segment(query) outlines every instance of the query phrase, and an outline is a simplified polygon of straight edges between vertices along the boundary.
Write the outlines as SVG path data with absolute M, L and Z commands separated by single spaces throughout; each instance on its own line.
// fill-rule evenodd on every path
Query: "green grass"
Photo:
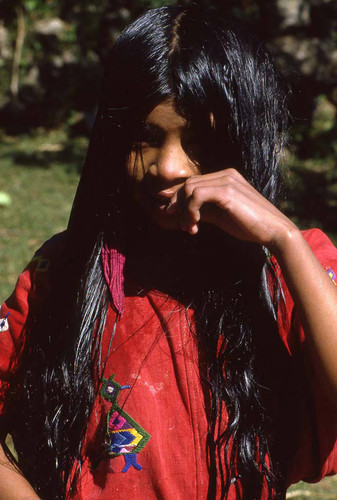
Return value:
M 292 486 L 287 493 L 287 499 L 301 500 L 305 500 L 309 499 L 314 500 L 337 500 L 337 475 L 332 477 L 324 478 L 320 483 L 314 484 L 310 484 L 302 482 Z
M 64 132 L 56 131 L 47 134 L 38 132 L 34 135 L 12 138 L 4 137 L 0 149 L 0 191 L 4 191 L 10 195 L 12 203 L 8 206 L 0 206 L 0 303 L 12 292 L 19 273 L 30 259 L 37 248 L 52 235 L 65 229 L 78 180 L 79 172 L 85 156 L 87 144 L 86 139 L 81 138 L 69 141 Z M 322 169 L 314 163 L 299 163 L 293 158 L 291 162 L 293 168 L 291 179 L 292 188 L 289 192 L 289 200 L 285 206 L 288 213 L 293 216 L 302 228 L 317 226 L 323 228 L 337 244 L 335 217 L 336 183 L 331 168 Z M 320 500 L 337 499 L 337 477 L 328 478 L 316 485 L 301 483 L 290 488 L 286 498 L 299 500 L 307 499 Z M 319 189 L 324 199 L 316 198 L 321 216 L 326 216 L 326 220 L 319 220 L 314 214 L 315 205 L 311 205 L 312 197 L 312 190 L 316 185 Z M 297 188 L 299 195 L 295 195 Z
M 0 150 L 0 191 L 4 191 L 10 195 L 12 203 L 8 206 L 0 206 L 0 298 L 1 302 L 7 297 L 14 287 L 18 274 L 25 266 L 35 251 L 43 242 L 54 234 L 65 229 L 67 222 L 78 180 L 78 173 L 80 158 L 83 162 L 85 154 L 86 141 L 78 142 L 76 146 L 76 155 L 65 153 L 65 136 L 61 133 L 54 133 L 46 136 L 39 136 L 31 138 L 23 137 L 16 140 L 10 138 L 3 141 Z
M 3 136 L 0 148 L 0 190 L 9 194 L 12 201 L 10 206 L 0 206 L 0 301 L 7 297 L 13 288 L 19 273 L 29 260 L 36 249 L 47 239 L 57 232 L 62 231 L 66 226 L 80 171 L 86 154 L 87 142 L 85 138 L 69 139 L 64 131 L 47 132 L 39 130 L 29 136 L 11 137 Z M 318 227 L 324 230 L 337 246 L 337 175 L 335 159 L 300 161 L 290 155 L 287 160 L 291 167 L 289 178 L 288 199 L 283 207 L 287 214 L 302 228 Z

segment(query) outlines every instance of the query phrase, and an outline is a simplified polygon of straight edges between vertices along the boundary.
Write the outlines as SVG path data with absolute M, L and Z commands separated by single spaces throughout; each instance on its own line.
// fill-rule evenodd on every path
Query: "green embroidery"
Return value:
M 106 446 L 108 455 L 112 457 L 123 455 L 125 460 L 125 466 L 121 472 L 127 472 L 131 465 L 138 470 L 142 469 L 141 465 L 137 462 L 137 455 L 144 447 L 151 437 L 136 421 L 117 404 L 117 399 L 121 390 L 130 388 L 129 384 L 123 386 L 114 380 L 115 374 L 108 379 L 102 378 L 102 386 L 100 392 L 101 396 L 112 404 L 107 416 Z
M 35 262 L 37 263 L 36 268 L 36 272 L 46 272 L 49 268 L 50 263 L 49 259 L 44 258 L 42 255 L 36 255 L 32 258 L 31 263 Z

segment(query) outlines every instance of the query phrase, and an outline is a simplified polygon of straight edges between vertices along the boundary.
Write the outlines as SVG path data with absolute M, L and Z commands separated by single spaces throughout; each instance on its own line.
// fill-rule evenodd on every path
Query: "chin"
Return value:
M 178 218 L 177 214 L 171 214 L 167 213 L 166 205 L 158 205 L 148 198 L 144 197 L 133 201 L 133 203 L 128 205 L 130 217 L 133 218 L 135 214 L 139 219 L 144 221 L 147 220 L 152 223 L 153 226 L 163 230 L 174 231 L 180 231 L 181 229 Z
M 181 229 L 177 217 L 174 215 L 170 215 L 161 211 L 156 211 L 151 214 L 151 218 L 154 224 L 160 228 L 160 229 L 176 231 Z

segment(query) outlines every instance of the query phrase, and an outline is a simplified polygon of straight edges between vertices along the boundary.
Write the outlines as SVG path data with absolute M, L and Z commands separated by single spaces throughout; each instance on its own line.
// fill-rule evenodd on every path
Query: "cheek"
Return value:
M 144 164 L 144 159 L 141 154 L 136 152 L 137 151 L 132 151 L 129 156 L 126 166 L 126 171 L 129 178 L 134 182 L 138 184 L 142 181 L 145 175 L 146 171 L 145 162 Z
M 126 165 L 126 172 L 130 182 L 129 185 L 131 195 L 136 202 L 142 206 L 144 205 L 144 188 L 143 184 L 145 173 L 144 162 L 140 154 L 135 151 L 131 151 L 128 159 Z
M 153 221 L 156 225 L 166 230 L 178 230 L 180 227 L 176 216 L 171 214 L 167 214 L 166 210 L 159 206 L 149 194 L 144 179 L 146 172 L 146 162 L 148 159 L 147 152 L 143 153 L 143 158 L 133 150 L 129 156 L 126 166 L 126 172 L 131 182 L 130 183 L 131 194 L 139 206 Z

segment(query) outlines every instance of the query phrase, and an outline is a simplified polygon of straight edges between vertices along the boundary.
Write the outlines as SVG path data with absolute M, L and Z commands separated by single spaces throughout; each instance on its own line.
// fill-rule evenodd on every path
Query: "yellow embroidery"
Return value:
M 337 286 L 336 277 L 336 275 L 333 270 L 329 267 L 328 269 L 327 267 L 327 271 L 328 275 L 331 279 L 333 283 Z
M 35 255 L 31 261 L 31 263 L 37 262 L 36 271 L 37 272 L 45 272 L 48 270 L 49 266 L 49 260 L 40 255 Z

